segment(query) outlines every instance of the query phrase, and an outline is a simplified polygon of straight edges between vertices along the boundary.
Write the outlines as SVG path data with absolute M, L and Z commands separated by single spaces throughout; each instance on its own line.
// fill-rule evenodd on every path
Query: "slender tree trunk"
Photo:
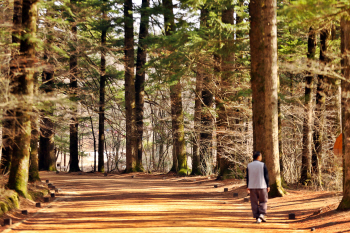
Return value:
M 328 78 L 322 75 L 318 75 L 318 80 L 316 96 L 316 116 L 314 132 L 313 136 L 315 148 L 312 155 L 312 173 L 314 174 L 314 178 L 317 186 L 322 186 L 321 173 L 321 161 L 323 156 L 324 150 L 324 140 L 325 108 L 325 104 L 327 93 L 329 90 L 329 82 Z M 328 45 L 328 41 L 330 36 L 330 29 L 323 29 L 320 34 L 320 42 L 321 46 L 320 51 L 320 62 L 327 63 L 328 59 L 326 55 Z
M 156 167 L 155 154 L 155 142 L 156 132 L 155 125 L 155 121 L 154 119 L 155 115 L 152 105 L 150 105 L 151 115 L 152 132 L 152 153 L 153 167 L 153 171 Z
M 78 64 L 78 60 L 76 48 L 77 44 L 77 27 L 76 22 L 72 22 L 71 33 L 72 31 L 72 39 L 71 43 L 72 43 L 70 58 L 70 85 L 73 104 L 74 104 L 70 126 L 70 171 L 73 172 L 80 171 L 79 166 L 78 140 L 78 128 L 77 107 L 78 107 L 76 98 L 77 94 L 77 90 L 78 84 L 77 86 Z M 73 7 L 76 0 L 71 0 Z
M 31 129 L 32 127 L 31 134 L 31 140 L 30 145 L 31 149 L 30 154 L 30 158 L 29 177 L 29 181 L 31 182 L 40 181 L 39 171 L 38 160 L 38 151 L 39 131 L 39 119 L 38 114 L 39 113 L 34 110 L 32 115 L 31 118 Z
M 192 173 L 193 175 L 197 175 L 201 174 L 200 167 L 200 138 L 201 118 L 202 104 L 201 100 L 202 96 L 202 89 L 203 75 L 200 70 L 197 70 L 196 80 L 195 101 L 194 123 L 194 129 L 192 142 L 193 144 L 193 148 L 192 169 Z M 200 66 L 199 69 L 201 69 Z
M 202 68 L 201 73 L 203 76 L 201 98 L 202 96 L 202 104 L 201 108 L 202 108 L 201 116 L 200 151 L 200 164 L 205 174 L 210 174 L 212 170 L 211 171 L 212 151 L 213 139 L 212 135 L 214 126 L 213 121 L 213 117 L 211 113 L 213 109 L 214 100 L 213 99 L 213 89 L 211 88 L 213 83 L 211 77 L 208 72 L 204 67 L 200 67 Z M 209 11 L 206 9 L 201 9 L 201 18 L 204 22 L 202 27 L 207 27 L 207 22 L 209 15 Z M 215 54 L 213 56 L 215 62 L 214 69 L 218 74 L 220 70 L 220 63 L 221 59 L 219 55 Z
M 39 114 L 38 110 L 34 107 L 33 106 L 33 111 L 31 117 L 30 116 L 31 122 L 31 127 L 30 156 L 29 179 L 30 182 L 40 181 L 38 162 L 38 155 L 39 129 L 40 131 L 39 122 Z M 34 75 L 34 88 L 33 93 L 34 97 L 38 96 L 38 75 L 36 72 Z
M 27 197 L 28 195 L 27 188 L 29 169 L 30 150 L 31 130 L 31 123 L 30 118 L 33 102 L 33 85 L 35 69 L 34 69 L 36 60 L 35 57 L 35 42 L 37 13 L 37 1 L 23 0 L 22 17 L 22 26 L 26 29 L 20 44 L 20 60 L 11 64 L 11 70 L 16 71 L 12 77 L 12 88 L 11 92 L 17 97 L 18 105 L 15 110 L 16 116 L 14 144 L 8 185 L 9 188 L 14 190 L 22 196 Z
M 94 172 L 96 172 L 96 139 L 94 131 L 93 122 L 91 115 L 90 118 L 91 126 L 93 138 L 94 148 Z
M 54 123 L 51 118 L 53 115 L 53 104 L 51 101 L 47 101 L 45 110 L 42 114 L 40 128 L 39 153 L 39 170 L 54 171 L 56 170 L 56 164 L 54 137 Z M 47 67 L 44 69 L 42 77 L 43 86 L 42 88 L 46 95 L 51 96 L 53 91 L 54 79 L 54 74 L 53 67 L 48 64 L 47 63 Z M 47 60 L 47 56 L 45 54 L 44 59 Z
M 177 80 L 177 82 L 170 85 L 171 112 L 172 116 L 172 120 L 173 140 L 174 141 L 173 148 L 173 166 L 171 170 L 177 172 L 182 175 L 187 174 L 187 158 L 185 141 L 184 126 L 184 120 L 182 104 L 182 95 L 181 80 Z M 164 12 L 165 33 L 167 37 L 171 35 L 175 32 L 175 25 L 172 0 L 163 0 Z
M 335 121 L 337 128 L 337 133 L 338 135 L 342 133 L 342 118 L 341 98 L 342 100 L 341 93 L 341 80 L 333 79 L 332 80 L 332 85 L 334 89 L 334 93 L 330 94 L 333 95 L 335 95 L 335 102 L 332 110 L 335 110 L 336 112 L 336 117 Z M 336 40 L 336 31 L 337 29 L 335 23 L 332 23 L 331 36 L 331 40 Z M 343 49 L 342 42 L 341 44 L 341 50 Z M 343 72 L 344 75 L 344 69 L 342 72 Z
M 350 210 L 350 82 L 350 62 L 349 58 L 350 44 L 350 20 L 345 17 L 341 19 L 341 24 L 342 34 L 341 38 L 342 42 L 342 50 L 344 73 L 344 78 L 347 80 L 341 82 L 342 94 L 342 113 L 343 151 L 343 197 L 337 210 Z
M 99 114 L 99 125 L 98 152 L 98 170 L 99 172 L 103 172 L 105 171 L 104 164 L 104 154 L 105 150 L 104 146 L 105 138 L 105 132 L 104 134 L 105 128 L 104 122 L 105 120 L 105 94 L 106 72 L 106 61 L 105 57 L 106 53 L 106 49 L 105 48 L 106 44 L 107 28 L 108 30 L 107 21 L 106 22 L 107 15 L 105 9 L 103 9 L 103 14 L 101 40 L 101 65 L 100 86 L 100 93 Z
M 174 85 L 170 86 L 171 109 L 172 115 L 172 124 L 174 144 L 173 147 L 173 157 L 174 155 L 173 161 L 176 166 L 176 170 L 179 174 L 183 175 L 187 174 L 187 164 L 186 151 L 184 135 L 184 123 L 183 114 L 182 101 L 181 84 L 180 80 Z
M 15 114 L 13 110 L 9 109 L 10 110 L 5 110 L 3 118 L 2 141 L 2 150 L 1 163 L 0 168 L 3 173 L 7 173 L 10 170 L 11 164 L 13 146 L 14 134 L 14 126 L 15 128 L 14 122 Z M 20 44 L 21 41 L 20 38 L 22 31 L 22 10 L 23 0 L 15 0 L 14 3 L 13 16 L 12 39 L 12 44 Z M 18 63 L 19 53 L 19 46 L 11 49 L 11 63 Z M 18 64 L 17 64 L 10 69 L 10 76 L 13 76 Z
M 66 170 L 64 171 L 68 170 L 66 168 L 66 152 L 64 152 L 64 166 Z
M 210 168 L 210 164 L 212 160 L 212 147 L 213 141 L 212 143 L 213 138 L 212 136 L 214 124 L 213 126 L 213 117 L 211 111 L 213 108 L 214 101 L 213 100 L 213 93 L 210 87 L 212 86 L 211 83 L 210 76 L 206 75 L 203 80 L 203 84 L 202 97 L 203 102 L 202 106 L 203 110 L 201 116 L 201 125 L 202 129 L 200 135 L 200 154 L 201 156 L 200 161 L 206 174 L 210 174 L 211 170 Z
M 310 183 L 311 179 L 311 169 L 312 147 L 313 121 L 313 106 L 312 90 L 314 85 L 313 80 L 313 74 L 309 73 L 305 78 L 305 115 L 303 127 L 303 143 L 302 162 L 300 183 L 306 185 Z M 308 47 L 308 51 L 307 56 L 310 61 L 314 60 L 315 56 L 317 40 L 316 34 L 312 26 L 309 30 Z
M 12 153 L 13 149 L 14 131 L 14 111 L 12 110 L 6 110 L 4 113 L 2 127 L 3 125 L 2 132 L 2 152 L 0 170 L 1 168 L 2 173 L 7 173 L 10 169 L 11 165 Z
M 170 171 L 174 172 L 178 172 L 178 161 L 177 156 L 178 154 L 176 150 L 178 145 L 178 141 L 177 136 L 178 125 L 176 113 L 176 109 L 180 107 L 178 100 L 176 93 L 180 92 L 179 91 L 178 89 L 177 91 L 175 85 L 171 85 L 170 88 L 171 111 L 172 125 L 172 137 L 173 141 L 172 152 L 173 163 L 171 168 Z M 167 36 L 172 34 L 174 32 L 175 28 L 175 24 L 173 10 L 172 0 L 163 0 L 164 14 L 164 18 L 165 32 Z M 181 90 L 181 85 L 178 81 L 177 85 Z M 181 106 L 182 108 L 182 104 L 181 102 Z M 164 166 L 163 169 L 164 171 Z
M 141 15 L 140 31 L 139 36 L 139 43 L 137 53 L 136 73 L 135 82 L 136 117 L 137 131 L 137 170 L 143 171 L 142 159 L 143 147 L 142 139 L 143 135 L 143 126 L 144 104 L 144 94 L 145 72 L 144 67 L 146 63 L 147 53 L 147 44 L 143 41 L 148 35 L 149 15 L 148 11 L 149 5 L 149 0 L 142 0 Z
M 229 174 L 230 172 L 229 168 L 235 166 L 229 161 L 234 155 L 225 153 L 225 147 L 229 147 L 233 144 L 231 143 L 232 137 L 227 134 L 233 130 L 234 130 L 232 126 L 236 124 L 232 120 L 237 111 L 230 106 L 226 106 L 225 103 L 230 102 L 229 98 L 231 94 L 230 88 L 233 84 L 234 58 L 235 47 L 235 43 L 232 36 L 228 38 L 224 38 L 225 43 L 222 49 L 221 56 L 221 75 L 219 87 L 219 91 L 215 99 L 216 100 L 217 116 L 216 123 L 217 121 L 217 149 L 217 153 L 219 166 L 219 177 L 225 178 L 225 175 Z M 234 5 L 226 7 L 228 8 L 222 12 L 222 22 L 226 24 L 234 25 Z M 233 41 L 229 41 L 231 37 Z
M 200 135 L 201 130 L 202 106 L 203 79 L 205 71 L 203 66 L 199 62 L 197 65 L 196 83 L 195 98 L 195 103 L 194 124 L 193 143 L 193 147 L 192 170 L 192 175 L 198 175 L 202 173 L 201 170 L 201 133 Z M 200 29 L 205 30 L 207 23 L 208 12 L 203 6 L 201 10 L 200 23 Z
M 252 79 L 253 101 L 253 119 L 254 141 L 254 150 L 260 150 L 265 158 L 266 164 L 269 174 L 271 190 L 269 194 L 270 197 L 283 196 L 284 192 L 281 183 L 278 141 L 278 93 L 277 38 L 277 4 L 276 0 L 258 0 L 250 3 L 251 29 L 250 33 L 251 57 L 251 63 L 252 69 L 251 73 Z M 260 144 L 263 137 L 264 144 Z M 256 97 L 263 97 L 262 99 Z M 263 58 L 260 60 L 256 59 Z
M 281 105 L 281 101 L 282 101 L 279 95 L 280 93 L 280 81 L 279 79 L 278 88 L 278 139 L 279 153 L 280 169 L 280 173 L 283 181 L 284 179 L 284 164 L 283 160 L 284 160 L 283 146 L 282 129 L 282 116 Z
M 125 54 L 125 97 L 126 119 L 126 171 L 129 172 L 136 171 L 137 161 L 137 149 L 136 132 L 137 134 L 135 110 L 136 106 L 135 99 L 134 66 L 134 40 L 133 27 L 132 0 L 124 0 L 124 16 L 125 38 L 125 46 L 124 50 Z

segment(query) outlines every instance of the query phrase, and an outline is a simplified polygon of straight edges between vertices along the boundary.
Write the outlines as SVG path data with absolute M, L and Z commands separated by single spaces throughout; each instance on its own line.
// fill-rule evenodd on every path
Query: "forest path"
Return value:
M 56 174 L 52 172 L 41 172 L 42 181 L 48 179 L 54 185 L 63 190 L 57 196 L 56 201 L 45 206 L 33 216 L 13 228 L 11 232 L 58 232 L 62 233 L 77 232 L 165 232 L 262 232 L 301 232 L 297 230 L 289 229 L 289 225 L 286 221 L 286 216 L 279 213 L 271 213 L 268 217 L 268 223 L 255 224 L 250 209 L 250 203 L 243 202 L 243 192 L 239 199 L 234 199 L 231 192 L 223 192 L 224 187 L 214 188 L 215 181 L 204 178 L 192 177 L 182 178 L 169 176 L 164 179 L 162 175 L 143 175 L 137 174 L 135 178 L 125 174 L 121 175 L 113 174 L 105 177 L 101 174 L 92 174 L 64 173 Z

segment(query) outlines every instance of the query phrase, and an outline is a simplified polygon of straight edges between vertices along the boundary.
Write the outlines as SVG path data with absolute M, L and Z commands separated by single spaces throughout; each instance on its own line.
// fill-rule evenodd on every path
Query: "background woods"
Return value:
M 27 197 L 26 182 L 40 180 L 38 170 L 118 172 L 173 172 L 179 175 L 217 175 L 218 179 L 244 178 L 246 167 L 254 151 L 262 151 L 271 179 L 272 189 L 271 196 L 284 196 L 283 186 L 297 183 L 319 189 L 344 190 L 344 199 L 339 208 L 347 210 L 350 190 L 348 173 L 349 153 L 349 63 L 348 59 L 349 35 L 349 3 L 345 1 L 296 1 L 289 3 L 274 0 L 240 1 L 172 1 L 92 0 L 50 1 L 4 1 L 0 2 L 0 75 L 1 172 L 9 175 L 9 187 Z M 342 148 L 333 146 L 337 139 L 342 141 Z

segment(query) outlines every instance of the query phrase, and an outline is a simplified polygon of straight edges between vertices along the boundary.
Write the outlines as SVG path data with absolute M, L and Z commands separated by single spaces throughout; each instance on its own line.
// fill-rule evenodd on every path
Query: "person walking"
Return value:
M 251 205 L 253 216 L 256 220 L 256 223 L 266 222 L 267 207 L 268 195 L 269 190 L 270 192 L 268 172 L 266 165 L 262 161 L 262 153 L 258 151 L 253 153 L 253 162 L 249 163 L 247 167 L 247 191 L 250 196 Z

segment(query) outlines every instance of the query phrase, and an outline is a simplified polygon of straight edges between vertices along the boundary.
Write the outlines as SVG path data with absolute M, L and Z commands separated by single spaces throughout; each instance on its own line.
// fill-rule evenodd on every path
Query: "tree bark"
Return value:
M 0 168 L 3 173 L 7 173 L 10 170 L 11 164 L 13 146 L 14 134 L 14 111 L 10 109 L 4 111 L 3 121 L 2 138 L 2 152 Z M 12 44 L 20 44 L 21 41 L 20 38 L 22 31 L 22 10 L 23 0 L 15 0 L 14 3 L 13 16 L 12 39 Z M 11 57 L 12 63 L 17 63 L 19 46 L 15 46 L 11 51 Z M 14 72 L 17 68 L 13 66 L 14 70 L 10 70 L 10 76 L 14 76 Z
M 70 61 L 70 83 L 71 95 L 72 95 L 71 99 L 73 103 L 72 118 L 71 117 L 70 130 L 70 172 L 80 171 L 79 164 L 78 141 L 78 129 L 77 106 L 78 108 L 77 99 L 77 90 L 78 84 L 77 86 L 78 64 L 78 60 L 76 48 L 77 44 L 77 27 L 76 22 L 72 22 L 71 30 L 72 34 Z M 76 0 L 71 0 L 73 7 Z
M 29 177 L 29 181 L 31 182 L 40 181 L 39 169 L 38 162 L 38 148 L 39 134 L 38 113 L 33 111 L 33 115 L 31 117 L 31 125 L 32 129 L 31 134 L 31 140 L 30 145 L 31 149 L 30 154 L 30 158 Z
M 213 83 L 209 74 L 207 74 L 208 71 L 203 65 L 200 70 L 202 76 L 202 90 L 201 94 L 202 100 L 202 107 L 200 126 L 200 142 L 199 140 L 200 148 L 200 164 L 202 171 L 207 175 L 212 172 L 211 168 L 212 156 L 212 148 L 213 140 L 212 136 L 214 124 L 213 123 L 213 117 L 211 113 L 213 109 L 214 100 L 213 99 L 213 89 L 211 88 Z M 209 11 L 205 8 L 201 8 L 201 20 L 204 23 L 200 26 L 205 29 L 208 23 Z M 220 63 L 221 59 L 219 54 L 214 54 L 214 69 L 216 73 L 220 73 Z
M 277 44 L 277 4 L 276 0 L 258 0 L 250 3 L 251 28 L 250 35 L 251 55 L 253 102 L 253 119 L 254 141 L 254 150 L 260 150 L 265 158 L 266 164 L 269 174 L 271 191 L 269 193 L 270 197 L 284 196 L 284 192 L 281 183 L 279 156 L 278 139 L 278 87 Z M 264 145 L 259 141 L 264 137 Z M 264 95 L 262 99 L 256 98 L 261 96 Z M 258 93 L 262 91 L 264 93 Z M 263 58 L 260 60 L 256 59 Z
M 285 182 L 284 171 L 284 161 L 283 163 L 284 158 L 283 147 L 282 128 L 282 116 L 281 105 L 281 101 L 282 101 L 279 95 L 280 93 L 280 81 L 279 79 L 278 88 L 278 138 L 279 154 L 280 168 L 280 172 L 282 180 L 282 184 L 284 180 Z
M 40 128 L 39 151 L 39 170 L 56 171 L 56 158 L 55 154 L 54 131 L 54 123 L 51 118 L 53 117 L 53 104 L 51 101 L 47 101 L 45 104 L 46 109 L 42 113 Z M 44 70 L 42 76 L 42 80 L 43 84 L 42 88 L 47 96 L 52 96 L 54 81 L 54 71 L 52 65 L 51 67 L 47 61 L 47 66 Z M 47 60 L 47 55 L 45 55 L 43 59 Z
M 10 169 L 11 165 L 12 153 L 13 149 L 14 131 L 14 111 L 12 110 L 6 110 L 4 113 L 3 119 L 2 138 L 2 153 L 1 160 L 0 169 L 3 174 L 7 173 Z
M 250 2 L 249 6 L 250 18 L 250 37 L 251 59 L 251 77 L 252 99 L 253 123 L 253 151 L 260 151 L 264 156 L 265 152 L 264 150 L 265 144 L 265 137 L 261 136 L 265 134 L 264 123 L 265 125 L 265 96 L 264 61 L 263 46 L 264 48 L 263 32 L 263 15 L 262 8 L 263 0 L 257 0 Z
M 39 122 L 39 114 L 38 110 L 34 107 L 33 106 L 33 111 L 31 117 L 31 127 L 30 156 L 29 177 L 29 181 L 31 182 L 40 181 L 39 169 L 38 162 L 38 155 L 39 129 L 40 131 Z M 38 96 L 38 75 L 39 74 L 35 73 L 34 82 L 34 90 L 33 92 L 34 96 Z
M 185 141 L 184 126 L 184 120 L 182 104 L 182 92 L 181 81 L 180 79 L 175 83 L 170 85 L 171 112 L 172 118 L 173 144 L 173 166 L 171 170 L 176 172 L 181 175 L 186 175 L 188 171 L 187 162 L 187 158 Z M 171 36 L 175 31 L 175 25 L 172 0 L 163 0 L 165 32 L 166 36 Z
M 104 149 L 105 141 L 105 133 L 104 135 L 105 127 L 104 123 L 105 119 L 105 95 L 106 73 L 106 61 L 105 57 L 106 53 L 106 49 L 105 48 L 106 44 L 107 28 L 108 30 L 107 22 L 106 17 L 107 19 L 106 9 L 105 11 L 104 6 L 102 6 L 103 10 L 102 11 L 103 17 L 102 21 L 101 46 L 101 64 L 100 87 L 100 93 L 99 114 L 99 118 L 98 151 L 98 170 L 99 172 L 103 172 L 105 171 L 104 164 L 104 153 L 105 147 Z M 105 1 L 103 1 L 104 5 Z
M 200 165 L 200 132 L 202 104 L 201 100 L 202 96 L 202 89 L 203 75 L 200 70 L 197 70 L 196 80 L 195 101 L 194 123 L 194 130 L 192 138 L 193 148 L 192 169 L 192 175 L 199 175 L 201 174 Z
M 307 185 L 311 182 L 311 169 L 312 147 L 313 123 L 313 105 L 312 90 L 314 85 L 313 80 L 313 74 L 309 72 L 305 78 L 305 114 L 303 128 L 303 141 L 302 162 L 300 183 Z M 307 56 L 310 62 L 315 59 L 316 46 L 317 42 L 316 32 L 314 30 L 311 26 L 309 30 L 308 45 L 308 51 Z
M 193 147 L 192 170 L 192 174 L 197 175 L 202 174 L 201 167 L 201 133 L 200 135 L 201 130 L 202 106 L 203 77 L 205 73 L 204 66 L 200 63 L 198 63 L 197 66 L 196 83 L 195 98 L 195 102 L 194 125 L 194 131 L 192 139 L 193 143 Z M 205 30 L 207 23 L 208 11 L 203 6 L 201 10 L 200 21 L 200 26 L 201 30 Z
M 34 69 L 36 60 L 35 57 L 35 42 L 37 13 L 37 1 L 23 0 L 22 17 L 22 26 L 26 29 L 20 43 L 20 60 L 11 63 L 11 69 L 14 75 L 11 78 L 11 93 L 17 97 L 18 105 L 15 110 L 16 121 L 15 126 L 15 135 L 8 186 L 9 188 L 14 190 L 22 196 L 27 197 L 28 195 L 27 188 L 29 169 L 30 150 L 31 130 L 31 123 L 30 118 L 33 102 L 33 91 Z
M 149 9 L 149 0 L 142 0 L 141 13 L 141 19 L 139 37 L 139 43 L 137 53 L 136 73 L 135 82 L 136 117 L 137 131 L 137 171 L 143 171 L 144 169 L 142 163 L 143 145 L 142 141 L 143 135 L 143 126 L 144 104 L 144 97 L 145 71 L 144 67 L 146 63 L 147 55 L 147 44 L 143 40 L 148 36 L 149 18 L 148 7 Z
M 209 75 L 205 75 L 203 80 L 202 101 L 202 108 L 203 110 L 201 116 L 201 122 L 200 145 L 200 161 L 205 173 L 210 175 L 211 171 L 210 165 L 212 160 L 212 147 L 213 141 L 212 143 L 213 138 L 212 136 L 214 124 L 213 126 L 213 117 L 211 111 L 213 108 L 214 101 L 213 98 L 213 93 L 211 89 L 211 81 Z
M 343 148 L 343 197 L 337 210 L 350 210 L 350 82 L 350 62 L 349 58 L 350 44 L 350 19 L 343 17 L 341 20 L 341 25 L 342 55 L 343 56 L 342 61 L 344 72 L 344 77 L 347 81 L 341 80 L 342 96 L 342 116 Z
M 93 121 L 91 115 L 90 116 L 91 128 L 93 137 L 94 149 L 94 170 L 92 171 L 96 172 L 96 141 L 94 129 L 93 125 Z
M 314 178 L 317 186 L 322 186 L 321 173 L 321 161 L 323 156 L 324 150 L 324 145 L 323 147 L 324 139 L 324 135 L 325 113 L 325 104 L 327 93 L 329 90 L 329 82 L 328 78 L 322 75 L 318 75 L 318 80 L 316 96 L 316 119 L 314 124 L 315 126 L 313 136 L 314 144 L 315 148 L 312 155 L 312 173 L 314 174 Z M 321 46 L 320 51 L 320 62 L 326 64 L 329 60 L 326 56 L 327 48 L 330 35 L 330 29 L 323 29 L 320 34 L 320 42 Z
M 125 57 L 125 97 L 126 119 L 126 171 L 131 172 L 136 171 L 137 159 L 137 146 L 136 135 L 137 131 L 136 124 L 135 108 L 136 106 L 135 99 L 134 66 L 134 42 L 133 27 L 132 0 L 124 0 L 124 20 L 125 38 L 124 42 L 125 48 L 124 47 Z
M 234 67 L 234 57 L 235 47 L 234 37 L 224 38 L 224 45 L 222 49 L 221 56 L 221 72 L 219 84 L 219 90 L 216 96 L 215 96 L 217 112 L 217 117 L 216 121 L 217 125 L 217 150 L 219 173 L 219 177 L 224 177 L 232 172 L 228 168 L 235 166 L 230 160 L 235 156 L 230 153 L 229 154 L 225 152 L 225 147 L 231 147 L 233 139 L 232 136 L 229 135 L 231 131 L 236 130 L 231 126 L 235 126 L 235 122 L 232 122 L 235 115 L 237 111 L 226 104 L 232 102 L 228 99 L 232 93 L 230 89 L 232 85 L 234 79 L 233 75 Z M 235 6 L 231 5 L 226 7 L 228 8 L 222 12 L 222 22 L 230 25 L 234 25 L 234 7 Z

